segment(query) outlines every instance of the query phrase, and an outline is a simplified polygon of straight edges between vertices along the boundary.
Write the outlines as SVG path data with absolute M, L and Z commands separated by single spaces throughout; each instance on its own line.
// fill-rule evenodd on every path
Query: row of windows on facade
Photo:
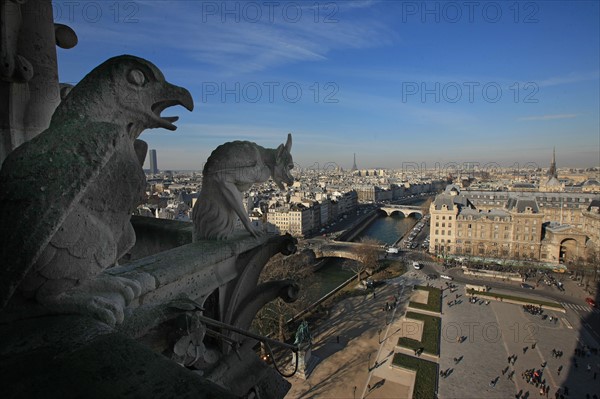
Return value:
M 478 225 L 478 227 L 482 230 L 484 230 L 486 226 L 484 225 Z M 464 226 L 460 223 L 458 223 L 457 226 L 458 229 L 460 229 Z M 509 226 L 505 224 L 504 229 L 505 231 L 509 230 Z M 494 230 L 498 230 L 499 229 L 499 225 L 494 225 Z M 467 224 L 467 228 L 470 229 L 472 228 L 472 224 Z M 524 227 L 525 232 L 529 232 L 529 227 Z M 442 228 L 447 226 L 442 221 L 441 226 Z M 537 225 L 537 220 L 533 220 L 533 225 Z M 448 228 L 452 228 L 452 223 L 448 223 Z M 436 222 L 435 227 L 440 227 L 438 222 Z M 521 231 L 520 227 L 516 227 L 517 231 Z M 526 219 L 525 224 L 528 224 L 528 221 Z
M 541 201 L 552 202 L 556 201 L 565 200 L 568 202 L 591 202 L 593 198 L 589 197 L 561 197 L 551 197 L 545 196 L 547 197 L 536 197 L 536 201 Z M 491 200 L 498 199 L 504 200 L 508 199 L 508 196 L 500 196 L 496 197 L 493 195 L 484 195 L 479 194 L 475 195 L 467 195 L 471 199 L 480 199 L 482 198 Z
M 538 241 L 535 235 L 522 235 L 516 234 L 514 240 L 517 241 L 524 241 Z M 506 233 L 503 235 L 503 239 L 507 240 L 511 237 L 509 233 Z M 451 233 L 448 231 L 446 235 L 443 230 L 442 230 L 439 235 L 445 235 L 451 236 Z M 484 232 L 480 232 L 480 238 L 488 238 Z M 498 233 L 494 233 L 493 238 L 498 239 L 500 238 Z M 476 237 L 470 233 L 472 232 L 468 232 L 467 237 Z M 458 232 L 458 236 L 461 237 L 463 236 L 462 232 Z M 435 238 L 433 242 L 437 242 L 439 238 Z M 438 230 L 436 230 L 434 234 L 438 234 Z M 450 242 L 450 240 L 447 241 Z M 459 240 L 456 241 L 459 242 Z
M 497 255 L 502 254 L 502 256 L 508 256 L 510 252 L 509 248 L 500 250 L 495 249 L 495 250 L 490 251 L 490 255 L 494 256 Z M 457 247 L 455 253 L 460 255 L 461 254 L 470 254 L 474 253 L 473 248 L 463 248 Z M 438 247 L 436 244 L 435 252 L 451 252 L 451 247 L 449 246 L 439 245 Z M 522 256 L 527 256 L 531 259 L 535 259 L 535 253 L 531 252 L 527 253 L 526 251 L 521 251 Z M 477 251 L 479 255 L 485 255 L 486 253 L 485 248 L 478 248 Z M 545 253 L 540 255 L 543 258 L 547 258 Z M 520 252 L 516 252 L 517 255 Z

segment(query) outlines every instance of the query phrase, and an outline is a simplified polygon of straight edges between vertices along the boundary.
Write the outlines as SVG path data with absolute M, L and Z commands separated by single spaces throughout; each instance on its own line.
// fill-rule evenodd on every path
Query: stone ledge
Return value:
M 142 294 L 128 306 L 134 308 L 146 303 L 169 300 L 184 295 L 190 298 L 197 298 L 207 294 L 237 277 L 240 271 L 236 270 L 236 261 L 239 255 L 260 246 L 264 245 L 271 236 L 264 236 L 257 239 L 244 232 L 238 231 L 231 240 L 221 241 L 201 241 L 188 244 L 137 260 L 131 262 L 125 265 L 112 268 L 104 272 L 111 275 L 130 279 L 139 282 L 142 287 Z

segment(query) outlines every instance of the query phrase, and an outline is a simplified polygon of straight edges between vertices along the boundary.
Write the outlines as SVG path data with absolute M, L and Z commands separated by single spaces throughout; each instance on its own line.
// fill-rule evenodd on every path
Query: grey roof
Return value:
M 456 191 L 459 195 L 461 191 L 460 189 L 457 185 L 453 184 L 450 184 L 446 186 L 444 194 L 451 194 L 451 191 Z
M 519 182 L 520 183 L 515 183 L 511 186 L 514 188 L 535 188 L 535 185 L 531 183 Z
M 507 211 L 500 209 L 493 209 L 488 211 L 480 210 L 469 208 L 462 208 L 459 214 L 462 216 L 470 216 L 475 219 L 486 217 L 490 218 L 499 217 L 510 217 L 510 215 Z
M 589 179 L 583 183 L 583 186 L 600 186 L 600 182 L 597 182 L 599 181 L 593 179 Z
M 596 212 L 599 213 L 600 213 L 600 198 L 598 199 L 596 199 L 592 200 L 592 201 L 587 209 L 588 211 L 592 211 L 592 208 L 595 208 Z
M 521 213 L 525 212 L 527 208 L 531 208 L 532 213 L 539 213 L 539 208 L 536 199 L 532 195 L 527 197 L 510 197 L 507 202 L 506 207 L 509 210 L 514 212 Z
M 562 224 L 558 222 L 552 222 L 547 225 L 546 224 L 546 229 L 553 232 L 559 232 L 571 229 L 573 226 L 569 224 Z
M 548 186 L 561 186 L 561 184 L 559 180 L 554 176 L 552 176 L 546 181 L 545 185 Z
M 441 210 L 443 205 L 447 206 L 448 210 L 454 210 L 455 205 L 460 209 L 464 207 L 469 207 L 473 208 L 473 206 L 469 200 L 465 196 L 461 195 L 440 194 L 435 197 L 434 204 L 436 210 Z

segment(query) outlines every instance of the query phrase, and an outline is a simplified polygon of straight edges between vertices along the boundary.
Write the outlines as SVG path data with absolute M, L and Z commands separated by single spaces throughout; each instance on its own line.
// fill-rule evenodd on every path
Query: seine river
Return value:
M 406 218 L 395 212 L 392 216 L 387 216 L 383 215 L 374 220 L 354 241 L 358 241 L 362 238 L 372 238 L 377 240 L 383 244 L 392 244 L 408 231 L 415 224 L 419 217 L 412 215 Z M 311 286 L 311 299 L 316 300 L 323 296 L 351 277 L 354 273 L 344 266 L 345 261 L 342 259 L 332 259 L 315 274 L 319 277 L 317 282 Z

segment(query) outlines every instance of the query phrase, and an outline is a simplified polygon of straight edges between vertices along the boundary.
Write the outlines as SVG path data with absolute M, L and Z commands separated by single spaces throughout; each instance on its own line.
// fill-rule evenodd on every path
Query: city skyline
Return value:
M 392 2 L 368 1 L 313 3 L 226 2 L 153 1 L 79 4 L 58 1 L 54 4 L 55 20 L 72 26 L 79 35 L 79 45 L 71 50 L 58 49 L 60 81 L 76 83 L 91 69 L 109 57 L 125 53 L 141 56 L 154 62 L 173 83 L 189 88 L 198 107 L 191 115 L 178 108 L 170 112 L 181 117 L 176 133 L 154 130 L 144 132 L 140 138 L 160 152 L 163 170 L 200 170 L 212 150 L 225 141 L 250 140 L 267 147 L 277 146 L 291 132 L 294 138 L 293 155 L 297 166 L 306 168 L 331 162 L 349 170 L 356 152 L 358 168 L 400 168 L 407 163 L 425 164 L 427 168 L 452 163 L 498 164 L 503 167 L 533 163 L 544 169 L 549 165 L 551 150 L 556 145 L 558 167 L 595 167 L 600 163 L 599 78 L 599 7 L 597 2 L 536 2 L 516 3 L 484 2 L 469 6 L 462 2 Z

